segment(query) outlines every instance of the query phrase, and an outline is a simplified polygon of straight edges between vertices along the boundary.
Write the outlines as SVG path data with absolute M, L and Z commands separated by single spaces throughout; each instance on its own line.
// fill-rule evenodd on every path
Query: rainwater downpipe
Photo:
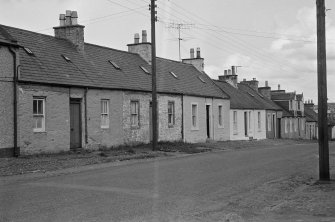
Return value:
M 86 87 L 85 90 L 84 94 L 85 110 L 85 145 L 89 144 L 88 143 L 88 124 L 87 120 L 88 122 L 87 117 L 87 97 L 88 87 Z
M 13 152 L 14 157 L 19 157 L 20 153 L 20 149 L 18 146 L 17 140 L 18 138 L 18 119 L 17 115 L 18 111 L 17 104 L 17 89 L 18 71 L 21 65 L 17 65 L 17 55 L 15 51 L 10 47 L 9 48 L 10 52 L 13 54 L 14 62 L 14 68 L 13 87 L 13 97 L 14 95 L 13 102 L 13 119 L 14 123 L 13 127 L 14 143 L 14 154 Z

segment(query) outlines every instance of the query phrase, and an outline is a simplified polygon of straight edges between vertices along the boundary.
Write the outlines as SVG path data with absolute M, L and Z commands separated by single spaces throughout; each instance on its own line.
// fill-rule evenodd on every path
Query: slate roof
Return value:
M 271 99 L 274 100 L 294 100 L 295 98 L 295 93 L 293 92 L 290 92 L 286 93 L 271 93 Z
M 264 104 L 259 103 L 257 99 L 256 99 L 251 95 L 247 92 L 236 88 L 231 85 L 227 82 L 226 81 L 214 80 L 217 86 L 218 86 L 225 92 L 229 95 L 230 99 L 230 105 L 231 109 L 254 109 L 263 110 L 266 108 L 262 105 Z
M 19 52 L 20 62 L 20 77 L 19 81 L 70 86 L 102 88 L 125 90 L 146 91 L 151 92 L 151 75 L 144 72 L 140 67 L 141 65 L 151 73 L 151 66 L 137 54 L 131 53 L 92 44 L 85 43 L 85 53 L 78 52 L 75 47 L 70 41 L 56 38 L 52 36 L 37 33 L 16 28 L 0 25 L 0 39 L 6 39 L 6 33 L 17 41 L 20 46 Z M 190 95 L 206 97 L 229 98 L 226 94 L 221 91 L 206 74 L 199 71 L 192 65 L 160 58 L 157 58 L 157 91 L 163 93 L 169 93 Z M 33 52 L 33 56 L 28 54 L 23 47 L 29 48 Z M 116 69 L 108 60 L 115 62 L 121 69 Z M 170 71 L 174 72 L 178 77 L 176 78 L 170 74 Z M 66 61 L 62 55 L 66 56 L 71 61 Z
M 264 96 L 258 92 L 257 92 L 248 85 L 247 84 L 239 83 L 238 85 L 238 89 L 248 93 L 252 94 L 253 96 L 254 101 L 256 102 L 262 107 L 267 110 L 275 110 L 280 111 L 283 109 L 271 100 Z
M 314 110 L 310 108 L 305 106 L 304 111 L 306 117 L 306 121 L 309 122 L 318 122 L 318 115 Z

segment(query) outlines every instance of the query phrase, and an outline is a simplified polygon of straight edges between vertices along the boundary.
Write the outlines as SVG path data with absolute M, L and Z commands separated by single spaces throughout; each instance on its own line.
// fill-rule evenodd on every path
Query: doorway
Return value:
M 206 105 L 206 127 L 207 131 L 206 129 L 207 134 L 207 138 L 210 138 L 210 105 Z
M 149 139 L 151 143 L 153 139 L 153 133 L 152 118 L 152 103 L 150 100 L 149 107 Z
M 82 146 L 82 134 L 81 113 L 81 100 L 79 99 L 70 99 L 70 149 L 72 149 L 81 148 Z
M 245 135 L 247 138 L 248 134 L 248 117 L 247 112 L 244 112 L 244 123 Z

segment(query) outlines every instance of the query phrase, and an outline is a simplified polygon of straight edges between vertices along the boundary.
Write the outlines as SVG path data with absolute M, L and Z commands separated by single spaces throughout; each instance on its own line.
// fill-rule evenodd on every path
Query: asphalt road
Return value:
M 318 176 L 317 143 L 291 146 L 277 146 L 262 148 L 254 148 L 194 155 L 185 157 L 150 161 L 87 171 L 71 174 L 28 180 L 0 185 L 0 221 L 45 221 L 49 222 L 56 221 L 62 222 L 73 221 L 220 221 L 224 215 L 231 213 L 235 210 L 229 205 L 232 198 L 248 193 L 267 182 L 303 173 Z M 252 215 L 242 213 L 242 216 L 251 217 Z

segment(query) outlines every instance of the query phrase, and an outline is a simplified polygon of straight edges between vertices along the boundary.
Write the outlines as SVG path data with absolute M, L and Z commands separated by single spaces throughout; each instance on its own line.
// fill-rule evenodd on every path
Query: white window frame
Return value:
M 167 109 L 168 115 L 168 125 L 169 127 L 173 127 L 175 124 L 175 102 L 173 101 L 168 101 L 168 105 Z M 172 105 L 171 110 L 171 112 L 169 112 L 170 105 Z M 172 122 L 169 121 L 171 120 Z
M 110 100 L 108 99 L 101 99 L 100 106 L 101 104 L 101 128 L 104 129 L 108 129 L 110 126 L 110 111 L 109 113 Z
M 45 104 L 46 98 L 44 97 L 33 97 L 33 120 L 34 124 L 33 128 L 33 132 L 45 132 L 45 114 L 46 116 L 45 108 Z M 43 109 L 41 113 L 37 110 L 37 113 L 34 113 L 34 103 L 35 101 L 40 102 L 41 100 L 42 104 L 42 109 Z M 41 127 L 39 128 L 37 128 L 37 125 L 36 118 L 41 118 L 42 116 L 42 120 Z M 38 105 L 37 104 L 37 108 L 38 110 Z
M 223 113 L 223 106 L 224 105 L 220 104 L 218 106 L 218 127 L 220 128 L 224 128 Z
M 198 107 L 198 103 L 191 103 L 191 129 L 194 130 L 199 130 L 199 120 Z M 195 113 L 193 113 L 193 107 L 197 107 L 195 109 Z M 195 122 L 195 126 L 194 124 Z
M 131 127 L 136 128 L 138 128 L 140 125 L 140 104 L 139 100 L 131 100 L 130 103 L 130 123 Z M 133 104 L 135 105 L 135 109 L 133 113 L 132 107 L 132 103 Z
M 235 135 L 238 134 L 238 115 L 237 111 L 233 111 L 233 132 Z

